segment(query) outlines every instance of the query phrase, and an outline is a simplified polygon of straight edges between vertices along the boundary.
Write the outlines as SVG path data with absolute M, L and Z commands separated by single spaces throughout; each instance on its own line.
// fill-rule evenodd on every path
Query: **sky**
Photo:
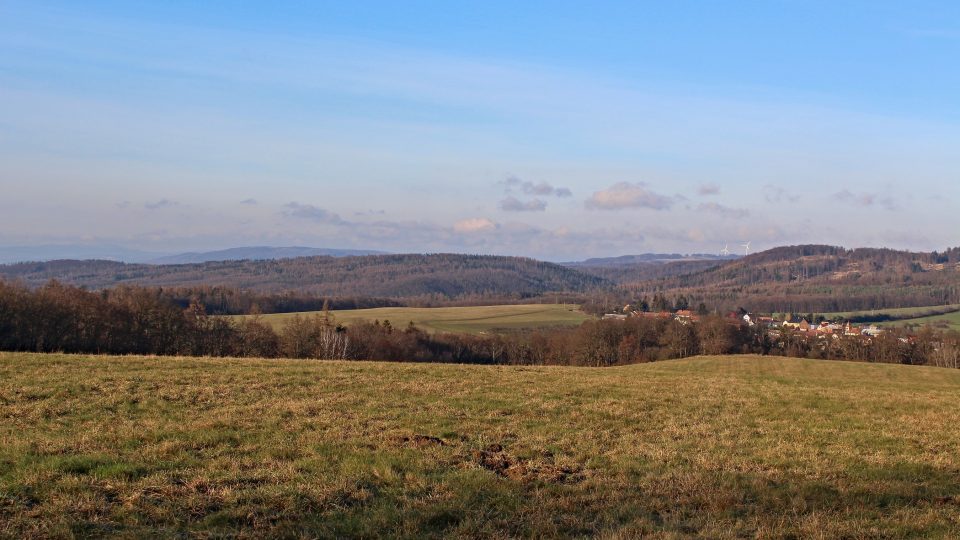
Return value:
M 960 2 L 850 1 L 504 2 L 122 1 L 48 2 L 0 0 L 0 245 L 105 244 L 164 253 L 257 245 L 374 249 L 395 252 L 457 252 L 520 255 L 558 261 L 649 252 L 705 253 L 803 243 L 933 250 L 960 245 Z

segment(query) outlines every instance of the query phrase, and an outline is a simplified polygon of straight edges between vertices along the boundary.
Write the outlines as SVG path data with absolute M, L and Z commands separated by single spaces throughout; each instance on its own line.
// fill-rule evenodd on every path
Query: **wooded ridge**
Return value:
M 559 294 L 602 311 L 659 294 L 686 298 L 692 306 L 704 303 L 712 309 L 728 310 L 743 306 L 757 312 L 828 312 L 960 304 L 960 248 L 923 253 L 870 248 L 851 249 L 820 244 L 781 247 L 735 259 L 716 258 L 668 260 L 637 256 L 586 261 L 568 266 L 519 257 L 449 254 L 376 255 L 343 257 L 318 256 L 273 260 L 247 260 L 168 265 L 129 264 L 107 261 L 60 261 L 0 265 L 0 277 L 36 288 L 51 280 L 95 290 L 124 285 L 187 289 L 195 291 L 211 287 L 225 287 L 255 295 L 295 294 L 298 299 L 287 308 L 307 308 L 328 299 L 344 306 L 367 307 L 401 302 L 408 305 L 515 303 Z M 268 308 L 266 298 L 260 305 L 266 310 L 286 310 Z M 249 307 L 253 300 L 233 303 Z
M 123 285 L 182 287 L 217 285 L 264 293 L 295 291 L 301 294 L 339 298 L 360 297 L 402 298 L 421 301 L 499 297 L 519 299 L 554 292 L 587 292 L 611 286 L 607 280 L 556 264 L 518 257 L 448 254 L 410 254 L 342 257 L 317 256 L 275 260 L 226 261 L 171 265 L 128 264 L 108 261 L 57 261 L 0 266 L 0 277 L 20 281 L 35 288 L 53 279 L 65 284 L 97 289 Z

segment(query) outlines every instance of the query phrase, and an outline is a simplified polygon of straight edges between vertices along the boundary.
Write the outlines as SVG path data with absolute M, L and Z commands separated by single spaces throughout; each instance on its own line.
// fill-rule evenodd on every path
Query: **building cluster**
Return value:
M 674 312 L 668 311 L 647 311 L 633 310 L 630 305 L 626 305 L 622 313 L 609 313 L 602 316 L 603 320 L 610 320 L 625 319 L 633 317 L 657 319 L 672 319 L 685 324 L 700 321 L 700 316 L 689 310 L 678 310 Z
M 790 329 L 794 334 L 814 338 L 866 337 L 877 337 L 883 333 L 883 329 L 875 325 L 858 326 L 849 322 L 839 322 L 824 320 L 818 324 L 812 323 L 803 318 L 798 321 L 788 317 L 782 321 L 778 321 L 770 317 L 760 317 L 757 322 L 769 328 L 772 337 L 779 337 L 783 330 Z M 743 315 L 746 322 L 751 325 L 750 315 Z
M 788 315 L 782 320 L 769 316 L 731 312 L 725 318 L 732 324 L 766 328 L 771 338 L 780 338 L 786 330 L 797 336 L 819 339 L 849 337 L 858 337 L 873 338 L 881 335 L 884 329 L 875 325 L 858 325 L 850 323 L 825 320 L 818 323 L 812 323 L 805 318 L 796 319 Z M 698 322 L 701 316 L 689 310 L 665 311 L 641 311 L 632 309 L 632 305 L 626 305 L 620 313 L 607 313 L 602 318 L 606 320 L 626 319 L 633 317 L 661 319 L 672 319 L 685 324 Z

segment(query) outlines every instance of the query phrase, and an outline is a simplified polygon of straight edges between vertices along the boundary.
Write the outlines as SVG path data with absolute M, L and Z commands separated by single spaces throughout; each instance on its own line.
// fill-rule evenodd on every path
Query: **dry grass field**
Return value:
M 0 537 L 426 537 L 483 538 L 598 536 L 604 538 L 666 537 L 855 538 L 960 537 L 960 370 L 762 357 L 707 357 L 615 368 L 502 367 L 309 361 L 66 356 L 0 353 Z
M 348 325 L 357 321 L 389 320 L 393 326 L 402 328 L 412 322 L 418 327 L 429 332 L 480 333 L 508 329 L 566 326 L 576 326 L 591 317 L 572 304 L 525 304 L 486 306 L 422 308 L 401 307 L 330 311 L 336 321 Z M 276 330 L 280 330 L 287 321 L 296 315 L 309 316 L 319 312 L 285 313 L 262 315 L 262 320 L 272 325 Z

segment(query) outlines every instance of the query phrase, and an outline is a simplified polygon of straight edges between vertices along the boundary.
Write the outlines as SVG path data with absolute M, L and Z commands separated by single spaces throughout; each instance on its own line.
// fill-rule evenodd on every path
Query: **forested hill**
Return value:
M 741 305 L 753 310 L 774 311 L 840 311 L 960 303 L 960 247 L 941 252 L 923 253 L 871 248 L 846 249 L 841 247 L 818 245 L 802 245 L 775 248 L 700 271 L 658 279 L 637 281 L 626 285 L 634 292 L 641 294 L 669 291 L 673 294 L 683 294 L 713 306 L 730 307 Z
M 625 284 L 689 274 L 720 266 L 731 259 L 685 259 L 661 261 L 657 260 L 626 260 L 622 262 L 607 262 L 595 263 L 589 260 L 582 263 L 564 263 L 565 265 L 581 272 L 600 277 L 617 284 Z
M 623 265 L 569 267 L 525 258 L 451 254 L 378 255 L 343 257 L 318 256 L 275 260 L 250 260 L 168 265 L 129 264 L 107 261 L 57 261 L 0 266 L 0 278 L 38 286 L 52 280 L 93 289 L 127 285 L 191 288 L 221 286 L 262 294 L 288 293 L 317 298 L 376 298 L 418 303 L 513 301 L 549 293 L 565 293 L 601 297 L 626 295 L 625 302 L 661 294 L 676 298 L 682 295 L 694 305 L 702 302 L 711 309 L 733 309 L 740 307 L 759 312 L 826 312 L 953 304 L 960 303 L 960 247 L 936 254 L 865 248 L 850 250 L 835 246 L 804 245 L 777 248 L 733 260 L 677 261 L 665 263 L 629 262 Z
M 336 297 L 376 297 L 427 300 L 501 298 L 517 298 L 555 292 L 583 293 L 607 286 L 607 280 L 559 265 L 526 258 L 451 254 L 378 255 L 334 258 L 325 256 L 274 260 L 226 261 L 171 265 L 126 264 L 108 261 L 57 261 L 0 266 L 0 277 L 10 280 L 20 280 L 31 286 L 39 286 L 52 279 L 65 283 L 95 289 L 124 285 L 183 287 L 218 285 L 265 293 L 294 291 L 301 294 Z

